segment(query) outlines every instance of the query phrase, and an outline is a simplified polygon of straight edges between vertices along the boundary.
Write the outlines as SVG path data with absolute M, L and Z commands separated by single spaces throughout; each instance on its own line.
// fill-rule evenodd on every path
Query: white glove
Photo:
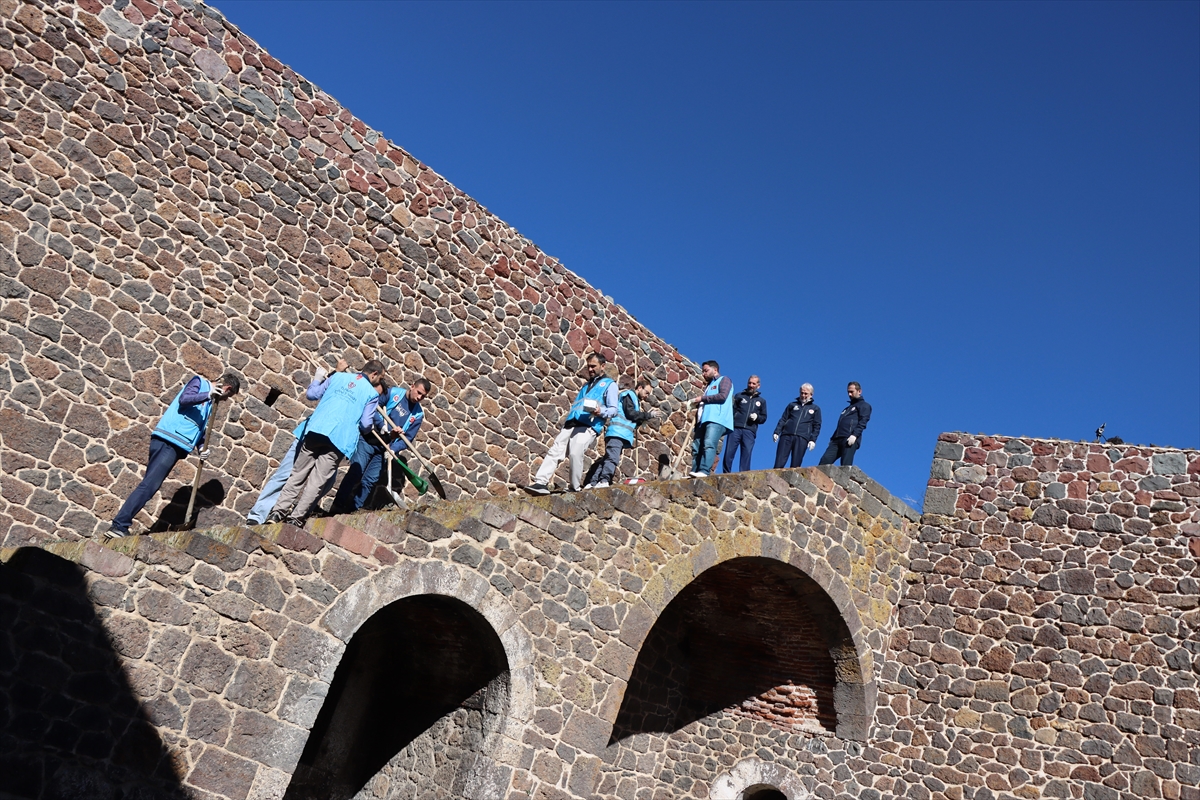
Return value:
M 851 435 L 847 437 L 846 444 L 852 447 L 857 440 L 855 435 Z
M 320 382 L 324 381 L 327 376 L 327 370 L 323 367 L 319 367 L 314 374 L 314 382 Z
M 225 396 L 224 392 L 218 388 L 210 391 L 210 400 L 216 400 L 223 399 Z
M 211 450 L 207 448 L 197 451 L 197 456 L 202 462 L 206 462 L 209 458 L 211 454 Z
M 774 434 L 773 436 L 773 440 L 776 442 L 780 441 L 779 440 L 779 434 Z
M 813 450 L 815 447 L 815 441 L 810 440 L 807 445 L 807 450 Z
M 757 414 L 755 413 L 751 413 L 748 418 L 751 422 L 757 419 Z

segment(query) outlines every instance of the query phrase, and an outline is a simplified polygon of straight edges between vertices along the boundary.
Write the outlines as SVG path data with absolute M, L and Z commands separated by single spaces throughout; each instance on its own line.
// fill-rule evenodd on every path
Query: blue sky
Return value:
M 268 2 L 225 0 L 217 6 L 247 34 L 629 310 L 641 322 L 695 360 L 717 359 L 740 390 L 751 371 L 761 375 L 773 422 L 804 380 L 812 383 L 830 424 L 844 405 L 846 381 L 859 380 L 875 412 L 856 463 L 896 494 L 920 502 L 937 433 L 948 430 L 1088 440 L 1099 423 L 1128 442 L 1200 447 L 1200 3 L 503 3 Z M 764 430 L 754 454 L 755 468 L 771 467 L 775 447 Z

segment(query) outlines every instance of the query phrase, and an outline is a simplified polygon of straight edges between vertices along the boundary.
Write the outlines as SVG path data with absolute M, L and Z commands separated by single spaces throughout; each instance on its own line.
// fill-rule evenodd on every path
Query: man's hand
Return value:
M 228 396 L 228 386 L 221 385 L 213 388 L 210 392 L 210 400 L 216 400 L 223 399 Z
M 857 436 L 851 435 L 847 437 L 846 442 L 848 446 L 853 446 L 857 440 Z
M 698 406 L 703 404 L 703 395 L 694 398 L 690 401 Z
M 211 450 L 207 448 L 204 448 L 197 451 L 197 455 L 199 459 L 203 462 L 207 461 L 211 455 Z
M 815 447 L 815 442 L 814 440 L 810 440 L 807 445 L 807 450 L 812 451 Z
M 774 434 L 773 436 L 773 440 L 776 442 L 780 441 L 779 440 L 779 434 Z
M 327 375 L 327 370 L 323 367 L 318 367 L 314 374 L 314 382 L 322 382 L 326 379 Z
M 755 413 L 751 413 L 748 418 L 748 420 L 752 422 L 756 420 L 757 418 L 757 414 Z
M 662 417 L 662 412 L 658 409 L 651 409 L 649 413 L 652 418 L 657 419 Z
M 335 371 L 340 372 L 346 372 L 349 368 L 348 362 L 346 361 L 344 357 L 339 357 L 336 364 Z

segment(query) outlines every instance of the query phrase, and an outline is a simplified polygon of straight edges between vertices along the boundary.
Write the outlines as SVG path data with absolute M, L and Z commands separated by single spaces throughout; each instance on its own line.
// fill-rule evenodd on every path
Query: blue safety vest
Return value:
M 709 403 L 702 405 L 701 424 L 715 422 L 730 430 L 734 429 L 733 412 L 733 395 L 732 390 L 721 404 Z M 718 375 L 706 389 L 705 395 L 710 396 L 718 393 L 723 376 Z
M 378 396 L 377 390 L 364 375 L 338 372 L 332 375 L 321 399 L 309 420 L 307 432 L 321 434 L 329 438 L 336 448 L 348 458 L 354 455 L 360 436 L 359 422 L 366 404 L 373 398 Z
M 627 397 L 631 400 L 634 410 L 640 410 L 640 406 L 636 392 L 627 389 L 620 393 L 618 399 L 618 414 L 609 420 L 606 438 L 618 438 L 633 446 L 637 424 L 625 417 L 624 406 L 621 399 Z
M 392 421 L 404 434 L 409 440 L 413 440 L 423 420 L 424 413 L 420 403 L 410 403 L 407 397 L 407 390 L 400 387 L 393 387 L 388 390 L 388 394 L 384 409 Z M 397 442 L 392 445 L 392 449 L 396 451 L 407 449 L 407 444 L 397 438 Z M 392 426 L 387 426 L 385 430 L 390 431 Z
M 152 434 L 190 452 L 195 448 L 202 438 L 208 418 L 213 408 L 213 403 L 211 399 L 199 404 L 181 408 L 179 402 L 187 383 L 176 396 L 156 426 Z M 208 395 L 211 391 L 211 384 L 201 377 L 200 382 L 200 391 Z
M 568 423 L 574 422 L 592 428 L 596 433 L 600 433 L 604 426 L 605 422 L 604 418 L 586 411 L 583 407 L 584 401 L 588 399 L 594 400 L 604 406 L 605 395 L 609 386 L 613 384 L 613 379 L 606 377 L 599 377 L 590 389 L 586 383 L 579 391 L 577 396 L 568 413 L 567 419 Z

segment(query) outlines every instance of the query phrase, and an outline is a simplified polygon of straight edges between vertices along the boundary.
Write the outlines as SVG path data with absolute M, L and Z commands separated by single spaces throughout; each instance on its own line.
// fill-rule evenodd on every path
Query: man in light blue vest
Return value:
M 251 526 L 263 523 L 273 508 L 294 467 L 295 458 L 298 452 L 307 429 L 307 425 L 310 417 L 305 417 L 296 427 L 293 432 L 294 441 L 282 458 L 278 467 L 265 484 L 249 514 L 246 521 Z M 314 377 L 314 382 L 323 382 L 328 372 L 323 367 L 318 369 Z M 335 370 L 337 372 L 345 372 L 349 367 L 344 358 L 339 358 Z
M 306 393 L 309 400 L 320 400 L 309 420 L 306 433 L 296 456 L 293 470 L 266 522 L 271 523 L 285 521 L 301 527 L 315 506 L 333 484 L 341 459 L 354 456 L 361 433 L 371 429 L 378 404 L 384 366 L 379 360 L 369 360 L 358 374 L 336 373 L 323 381 L 313 381 Z
M 618 388 L 616 382 L 604 375 L 603 369 L 606 359 L 600 353 L 592 353 L 585 359 L 587 382 L 579 391 L 568 412 L 567 418 L 541 465 L 532 484 L 524 488 L 533 495 L 549 494 L 549 485 L 560 462 L 567 455 L 570 463 L 570 491 L 579 491 L 584 472 L 584 460 L 588 451 L 595 442 L 606 421 L 618 414 Z
M 634 390 L 627 389 L 619 392 L 618 413 L 609 421 L 605 436 L 606 452 L 590 482 L 583 488 L 605 488 L 609 486 L 618 469 L 623 450 L 634 445 L 636 429 L 643 422 L 661 417 L 657 409 L 643 410 L 640 404 L 649 398 L 652 388 L 649 380 L 639 379 Z
M 240 379 L 232 373 L 225 373 L 213 384 L 199 376 L 192 377 L 176 396 L 152 432 L 150 438 L 149 457 L 145 476 L 121 507 L 105 535 L 109 538 L 118 538 L 128 535 L 134 517 L 159 490 L 176 463 L 194 450 L 203 447 L 206 427 L 217 400 L 234 396 L 240 389 Z M 200 449 L 201 460 L 207 459 L 208 450 Z
M 356 451 L 337 491 L 331 509 L 332 514 L 350 513 L 362 509 L 379 479 L 386 454 L 380 439 L 388 443 L 388 449 L 397 454 L 407 449 L 404 439 L 393 433 L 394 427 L 385 423 L 377 412 L 374 422 L 375 434 L 367 433 L 360 438 Z M 395 386 L 385 388 L 378 411 L 387 414 L 393 425 L 411 442 L 417 438 L 425 415 L 420 402 L 432 391 L 432 385 L 426 378 L 419 378 L 407 389 Z
M 727 377 L 720 375 L 718 362 L 710 360 L 702 364 L 702 375 L 709 383 L 704 393 L 693 399 L 697 406 L 697 421 L 692 445 L 694 459 L 691 477 L 707 477 L 711 472 L 721 438 L 730 432 L 734 427 L 732 381 Z

